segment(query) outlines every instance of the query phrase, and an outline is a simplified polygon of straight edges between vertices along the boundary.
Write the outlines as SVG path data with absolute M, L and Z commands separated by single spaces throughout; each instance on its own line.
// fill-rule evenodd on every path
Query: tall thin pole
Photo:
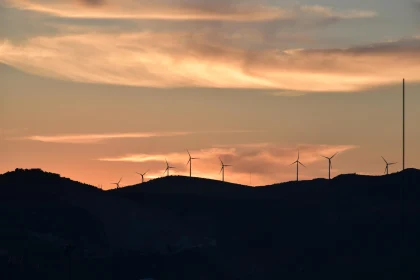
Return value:
M 299 165 L 299 162 L 297 161 L 296 165 L 297 163 L 297 181 L 299 181 L 298 173 L 299 167 L 298 169 Z
M 405 204 L 404 206 L 405 198 L 404 188 L 405 184 L 405 174 L 403 173 L 401 177 L 402 178 L 401 191 L 401 267 L 402 265 L 401 270 L 404 271 L 405 265 Z M 403 157 L 402 169 L 405 170 L 405 79 L 403 79 L 403 101 L 402 99 L 403 105 Z
M 224 183 L 224 165 L 222 168 L 222 180 Z
M 403 79 L 403 102 L 402 100 L 403 106 L 403 160 L 402 165 L 403 165 L 402 169 L 405 170 L 405 79 Z
M 190 177 L 192 177 L 192 160 L 190 157 Z
M 331 178 L 330 174 L 331 172 L 331 159 L 329 159 L 329 181 Z

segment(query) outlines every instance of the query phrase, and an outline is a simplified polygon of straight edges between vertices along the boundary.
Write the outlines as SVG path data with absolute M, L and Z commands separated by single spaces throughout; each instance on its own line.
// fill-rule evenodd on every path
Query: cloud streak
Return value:
M 174 1 L 164 0 L 139 0 L 135 1 L 129 0 L 86 0 L 70 1 L 58 0 L 54 1 L 46 0 L 7 0 L 9 4 L 13 7 L 24 10 L 29 10 L 48 14 L 60 17 L 75 18 L 130 19 L 186 20 L 197 20 L 238 21 L 250 22 L 255 21 L 284 20 L 298 19 L 304 17 L 314 17 L 328 19 L 338 19 L 371 18 L 376 16 L 376 12 L 355 10 L 345 11 L 335 11 L 330 7 L 316 6 L 296 6 L 291 9 L 285 9 L 280 7 L 268 6 L 260 4 L 260 1 L 215 0 L 211 1 L 197 0 L 193 1 L 189 0 Z
M 192 87 L 272 89 L 316 92 L 356 91 L 370 87 L 391 84 L 397 82 L 403 77 L 415 82 L 420 80 L 420 40 L 417 36 L 396 41 L 343 49 L 313 49 L 279 50 L 275 49 L 251 50 L 230 46 L 227 40 L 209 37 L 201 33 L 163 33 L 141 32 L 142 33 L 108 34 L 91 33 L 51 37 L 36 37 L 18 45 L 6 40 L 0 46 L 0 62 L 33 74 L 78 82 L 111 84 L 163 88 Z
M 249 184 L 249 175 L 251 172 L 255 182 L 259 184 L 269 184 L 294 178 L 295 169 L 289 166 L 292 162 L 296 160 L 297 154 L 296 147 L 285 146 L 271 143 L 256 143 L 258 144 L 236 145 L 232 147 L 224 146 L 219 146 L 206 149 L 196 150 L 190 151 L 193 156 L 201 159 L 194 162 L 193 173 L 197 176 L 215 179 L 219 179 L 220 164 L 218 156 L 227 164 L 234 165 L 225 172 L 229 175 L 229 181 L 238 183 Z M 99 161 L 116 162 L 128 162 L 142 164 L 148 169 L 151 168 L 151 176 L 156 177 L 161 176 L 161 170 L 155 170 L 160 168 L 164 170 L 166 158 L 171 165 L 177 168 L 172 170 L 175 175 L 184 175 L 188 173 L 188 167 L 185 165 L 188 159 L 187 152 L 175 152 L 166 154 L 130 154 L 111 158 L 107 157 L 98 159 Z M 320 155 L 330 156 L 337 152 L 342 153 L 357 148 L 357 146 L 351 145 L 299 145 L 300 155 L 300 159 L 309 169 L 311 164 L 318 163 L 324 160 Z
M 132 133 L 119 133 L 97 134 L 77 134 L 57 135 L 43 136 L 37 135 L 20 138 L 22 140 L 29 140 L 42 142 L 49 143 L 56 143 L 79 144 L 91 144 L 100 142 L 108 140 L 119 139 L 142 138 L 167 137 L 183 136 L 187 135 L 205 133 L 245 133 L 251 131 L 243 131 L 240 130 L 236 131 L 226 131 L 194 132 L 154 132 Z

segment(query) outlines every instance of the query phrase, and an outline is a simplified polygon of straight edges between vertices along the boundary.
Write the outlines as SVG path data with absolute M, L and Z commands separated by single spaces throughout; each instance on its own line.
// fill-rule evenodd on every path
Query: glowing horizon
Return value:
M 220 180 L 218 156 L 234 166 L 226 170 L 226 181 L 248 185 L 251 171 L 253 186 L 295 180 L 295 166 L 287 166 L 295 160 L 297 148 L 301 149 L 301 161 L 309 166 L 298 176 L 308 179 L 328 176 L 328 165 L 320 155 L 340 152 L 334 160 L 332 174 L 349 173 L 382 174 L 383 169 L 381 156 L 399 163 L 390 170 L 401 169 L 401 81 L 406 78 L 406 168 L 420 166 L 420 133 L 414 120 L 420 119 L 420 48 L 419 1 L 374 0 L 368 3 L 339 0 L 325 1 L 223 0 L 139 1 L 41 0 L 5 0 L 0 3 L 0 25 L 8 27 L 0 29 L 0 150 L 0 172 L 22 168 L 39 168 L 94 185 L 102 185 L 124 176 L 123 184 L 133 184 L 139 180 L 135 172 L 150 169 L 150 176 L 159 177 L 165 167 L 165 158 L 177 167 L 173 174 L 188 174 L 186 149 L 201 158 L 193 163 L 193 175 Z

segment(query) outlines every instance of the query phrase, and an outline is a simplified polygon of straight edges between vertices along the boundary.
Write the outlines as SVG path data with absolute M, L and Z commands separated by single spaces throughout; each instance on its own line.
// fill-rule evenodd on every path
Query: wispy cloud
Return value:
M 297 5 L 291 9 L 263 5 L 257 0 L 246 1 L 232 0 L 214 0 L 210 1 L 204 0 L 183 0 L 179 1 L 159 0 L 150 1 L 148 0 L 139 0 L 135 1 L 129 0 L 81 0 L 77 1 L 59 0 L 54 1 L 42 0 L 5 0 L 12 6 L 19 9 L 30 10 L 60 17 L 77 18 L 107 18 L 130 19 L 186 20 L 204 20 L 233 21 L 263 21 L 283 19 L 298 19 L 304 17 L 317 17 L 338 19 L 361 18 L 366 18 L 375 17 L 376 13 L 372 11 L 360 11 L 356 10 L 346 11 L 336 11 L 329 7 L 325 7 L 316 5 L 312 6 L 301 6 Z
M 281 97 L 288 96 L 292 96 L 294 97 L 306 95 L 305 94 L 304 92 L 299 92 L 285 91 L 281 91 L 277 92 L 277 91 L 275 92 L 271 92 L 267 93 L 268 95 L 275 96 L 283 96 Z
M 22 44 L 13 44 L 7 40 L 0 44 L 0 62 L 13 66 L 24 71 L 40 75 L 80 82 L 113 84 L 165 88 L 187 87 L 240 88 L 275 89 L 313 92 L 356 91 L 370 87 L 391 84 L 404 77 L 414 82 L 420 80 L 420 40 L 414 37 L 401 40 L 345 49 L 304 49 L 290 51 L 273 49 L 257 50 L 252 51 L 238 47 L 229 46 L 228 42 L 215 40 L 200 33 L 159 33 L 143 32 L 116 35 L 92 33 L 52 37 L 39 37 L 31 39 Z
M 373 17 L 377 16 L 377 13 L 373 11 L 359 10 L 337 11 L 335 11 L 332 7 L 317 5 L 304 5 L 299 7 L 300 10 L 305 13 L 320 16 L 324 18 L 337 19 L 346 19 L 369 18 L 373 18 Z
M 233 147 L 221 146 L 205 149 L 190 151 L 193 156 L 201 159 L 194 161 L 194 172 L 195 176 L 217 179 L 219 178 L 220 165 L 219 156 L 226 164 L 230 164 L 233 166 L 226 171 L 229 175 L 229 181 L 246 184 L 249 184 L 249 176 L 251 172 L 255 182 L 259 184 L 269 184 L 290 179 L 294 177 L 295 169 L 289 166 L 297 158 L 297 147 L 287 146 L 270 143 L 259 143 L 255 144 L 235 145 Z M 118 162 L 129 162 L 143 164 L 147 164 L 147 169 L 151 168 L 151 176 L 156 177 L 160 177 L 166 165 L 165 160 L 175 167 L 172 174 L 186 174 L 188 170 L 186 164 L 188 157 L 187 152 L 174 152 L 166 154 L 130 154 L 112 158 L 106 157 L 97 159 L 101 161 Z M 351 145 L 299 145 L 300 155 L 301 161 L 310 168 L 310 165 L 325 160 L 320 155 L 330 156 L 337 152 L 342 153 L 349 150 L 357 148 L 357 146 Z M 324 176 L 323 175 L 311 173 L 314 176 Z
M 236 131 L 220 131 L 198 132 L 153 132 L 131 133 L 119 133 L 97 134 L 76 134 L 58 135 L 42 136 L 38 135 L 22 137 L 21 140 L 28 140 L 44 142 L 49 143 L 58 143 L 81 144 L 88 144 L 97 143 L 102 141 L 116 139 L 139 138 L 166 137 L 182 136 L 187 135 L 203 133 L 245 133 L 251 131 L 243 131 L 240 130 Z

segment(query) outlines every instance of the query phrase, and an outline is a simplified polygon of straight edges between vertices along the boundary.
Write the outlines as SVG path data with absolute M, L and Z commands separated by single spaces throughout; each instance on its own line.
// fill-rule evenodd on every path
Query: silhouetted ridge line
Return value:
M 223 196 L 228 195 L 233 197 L 236 196 L 240 196 L 245 193 L 249 195 L 252 190 L 252 187 L 238 184 L 225 182 L 211 179 L 194 177 L 180 176 L 166 176 L 164 177 L 155 179 L 144 183 L 113 190 L 109 190 L 109 192 L 128 193 L 143 193 L 166 194 L 178 194 L 207 195 L 216 196 L 220 195 Z
M 22 191 L 22 196 L 26 192 L 32 193 L 35 192 L 53 192 L 51 193 L 62 192 L 102 192 L 102 190 L 96 187 L 87 184 L 72 180 L 66 177 L 62 177 L 60 174 L 44 171 L 38 168 L 30 169 L 25 169 L 17 168 L 13 171 L 10 171 L 0 175 L 0 190 L 3 192 Z M 19 188 L 17 189 L 10 188 L 12 185 Z

